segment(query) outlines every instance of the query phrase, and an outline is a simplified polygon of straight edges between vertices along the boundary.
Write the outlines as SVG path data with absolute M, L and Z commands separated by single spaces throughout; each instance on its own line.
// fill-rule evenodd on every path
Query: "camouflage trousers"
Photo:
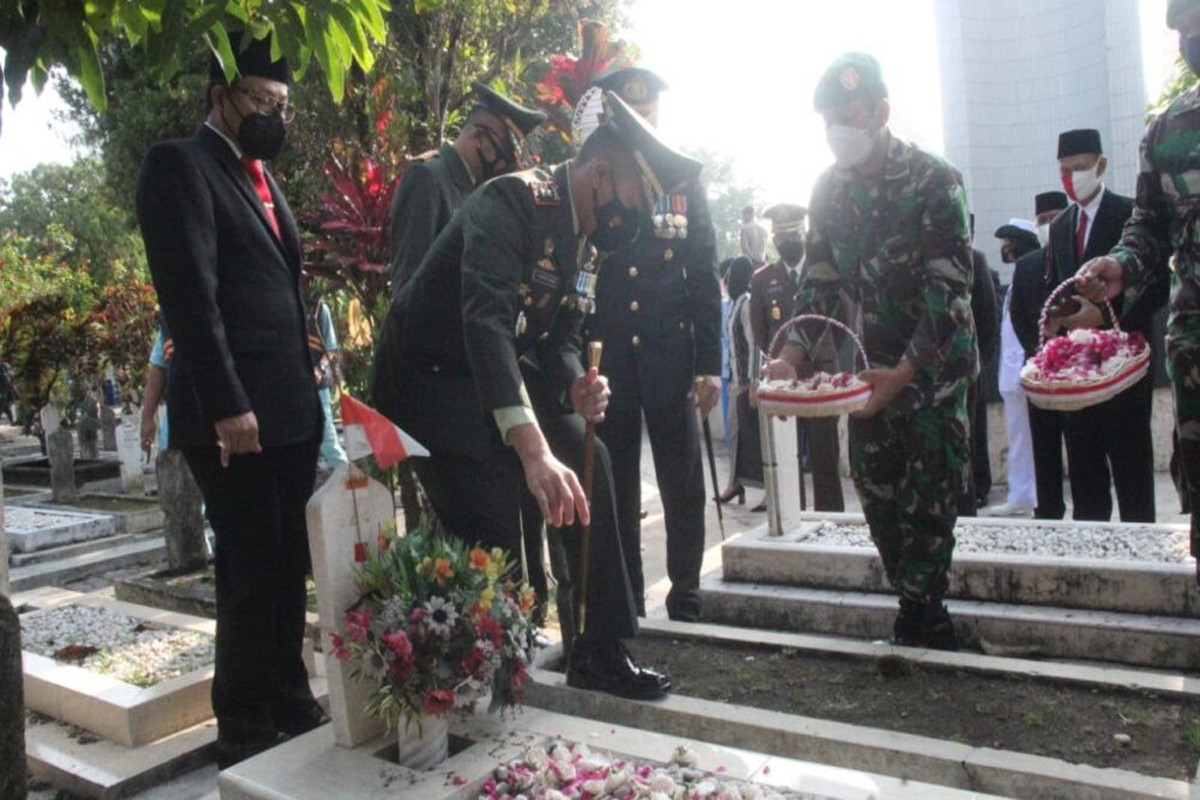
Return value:
M 958 501 L 970 470 L 969 443 L 970 428 L 966 406 L 967 390 L 965 382 L 957 391 L 932 406 L 901 412 L 886 408 L 870 419 L 849 419 L 849 450 L 851 470 L 873 541 L 881 558 L 889 582 L 904 599 L 922 603 L 938 601 L 945 595 L 955 539 L 954 534 Z
M 1181 325 L 1176 318 L 1171 320 L 1167 340 L 1167 365 L 1172 381 L 1178 443 L 1177 451 L 1181 483 L 1187 494 L 1191 510 L 1191 553 L 1200 559 L 1200 436 L 1200 321 L 1191 325 Z

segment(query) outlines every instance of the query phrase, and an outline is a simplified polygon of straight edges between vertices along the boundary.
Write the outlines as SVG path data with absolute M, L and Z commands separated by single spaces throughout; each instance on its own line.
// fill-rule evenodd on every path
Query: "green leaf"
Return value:
M 335 4 L 330 7 L 330 12 L 333 18 L 343 31 L 352 50 L 353 57 L 365 71 L 369 71 L 374 60 L 374 56 L 371 51 L 369 41 L 360 22 L 353 15 L 345 5 Z
M 368 34 L 377 42 L 381 43 L 387 40 L 387 26 L 382 12 L 390 9 L 390 5 L 382 0 L 347 0 L 356 12 L 356 16 L 361 20 Z M 441 2 L 441 0 L 417 0 L 418 4 L 422 2 Z
M 103 111 L 107 106 L 104 78 L 93 32 L 81 20 L 78 27 L 66 29 L 70 32 L 72 55 L 78 65 L 78 72 L 76 76 L 95 108 Z
M 228 33 L 223 23 L 217 22 L 204 36 L 205 42 L 216 57 L 224 72 L 227 81 L 231 83 L 237 76 L 236 59 Z

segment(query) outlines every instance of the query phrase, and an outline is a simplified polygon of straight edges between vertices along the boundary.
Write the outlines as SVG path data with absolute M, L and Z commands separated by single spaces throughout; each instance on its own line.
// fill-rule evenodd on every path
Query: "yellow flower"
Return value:
M 485 612 L 490 612 L 495 596 L 495 590 L 493 586 L 489 584 L 481 593 L 478 604 Z

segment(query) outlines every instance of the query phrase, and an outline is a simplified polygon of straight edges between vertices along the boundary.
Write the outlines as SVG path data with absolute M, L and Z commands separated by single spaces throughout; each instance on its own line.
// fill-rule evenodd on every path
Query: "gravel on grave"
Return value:
M 65 663 L 70 663 L 133 685 L 145 687 L 209 666 L 214 662 L 215 638 L 208 634 L 134 618 L 95 606 L 68 605 L 21 617 L 22 649 Z
M 11 533 L 18 533 L 48 529 L 60 526 L 77 524 L 94 519 L 101 519 L 105 515 L 89 515 L 84 512 L 69 514 L 64 514 L 52 511 L 21 506 L 5 505 L 4 524 L 5 530 Z
M 1173 563 L 1188 563 L 1190 559 L 1188 534 L 1183 531 L 1165 531 L 1160 528 L 1129 526 L 1100 527 L 1048 526 L 1007 526 L 1000 523 L 983 525 L 960 521 L 956 528 L 956 553 L 971 553 L 1124 560 Z M 805 526 L 800 532 L 784 537 L 789 541 L 806 544 L 873 548 L 866 524 L 841 524 L 826 520 Z

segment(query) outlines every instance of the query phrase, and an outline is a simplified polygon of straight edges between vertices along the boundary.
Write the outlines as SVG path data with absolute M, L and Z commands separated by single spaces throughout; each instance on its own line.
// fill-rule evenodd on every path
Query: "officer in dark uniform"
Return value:
M 620 641 L 636 634 L 637 622 L 617 529 L 610 463 L 602 442 L 597 442 L 593 494 L 589 505 L 576 477 L 583 467 L 585 423 L 602 421 L 609 394 L 606 380 L 581 365 L 582 322 L 594 304 L 596 249 L 609 251 L 637 237 L 642 219 L 659 195 L 696 177 L 701 165 L 667 148 L 629 107 L 610 92 L 606 97 L 610 119 L 595 132 L 575 159 L 551 171 L 533 170 L 491 181 L 464 203 L 413 276 L 393 301 L 375 360 L 372 390 L 376 406 L 428 447 L 432 455 L 416 468 L 440 521 L 456 536 L 514 552 L 520 543 L 519 490 L 524 482 L 538 502 L 548 524 L 562 527 L 590 518 L 591 532 L 585 625 L 570 651 L 568 684 L 638 698 L 658 698 L 670 688 L 666 677 L 634 665 Z M 563 531 L 573 573 L 581 561 L 580 537 Z
M 389 274 L 393 296 L 412 275 L 438 235 L 474 188 L 494 176 L 534 166 L 525 137 L 546 119 L 544 112 L 524 108 L 482 83 L 475 82 L 476 103 L 455 142 L 442 145 L 440 151 L 426 160 L 414 161 L 404 171 L 392 201 L 391 224 L 391 253 Z
M 766 352 L 779 329 L 792 317 L 795 294 L 803 270 L 804 250 L 804 221 L 808 211 L 803 206 L 792 204 L 776 204 L 763 213 L 772 223 L 773 241 L 781 259 L 757 270 L 751 282 L 750 318 L 756 344 L 760 351 Z M 797 448 L 802 462 L 806 438 L 811 461 L 814 494 L 813 508 L 818 511 L 840 512 L 844 510 L 844 500 L 840 481 L 837 418 L 805 419 L 797 417 Z M 833 338 L 823 340 L 824 347 L 805 368 L 809 375 L 817 368 L 832 372 L 836 367 L 837 353 Z M 813 333 L 820 328 L 809 322 L 808 332 Z
M 667 571 L 672 585 L 666 601 L 668 615 L 675 620 L 698 621 L 700 614 L 699 581 L 705 541 L 705 488 L 696 404 L 706 416 L 719 398 L 721 363 L 721 310 L 714 235 L 703 186 L 695 180 L 659 198 L 636 241 L 604 258 L 599 274 L 596 314 L 587 320 L 587 338 L 604 343 L 603 367 L 614 394 L 599 434 L 612 458 L 619 525 L 638 614 L 644 614 L 644 582 L 641 554 L 641 481 L 640 466 L 643 416 L 648 432 L 664 511 L 667 546 Z M 601 76 L 595 85 L 618 95 L 652 125 L 656 124 L 658 95 L 667 86 L 653 71 L 624 67 Z
M 1050 224 L 1069 204 L 1066 194 L 1060 191 L 1039 193 L 1035 198 L 1035 218 L 1042 247 L 1018 258 L 1014 265 L 1010 311 L 1014 330 L 1025 351 L 1026 360 L 1035 354 L 1039 344 L 1039 320 L 1048 292 L 1047 273 L 1053 269 L 1047 248 Z M 1037 502 L 1034 513 L 1036 519 L 1062 519 L 1065 513 L 1063 489 L 1063 436 L 1065 412 L 1043 409 L 1028 403 L 1033 452 Z

